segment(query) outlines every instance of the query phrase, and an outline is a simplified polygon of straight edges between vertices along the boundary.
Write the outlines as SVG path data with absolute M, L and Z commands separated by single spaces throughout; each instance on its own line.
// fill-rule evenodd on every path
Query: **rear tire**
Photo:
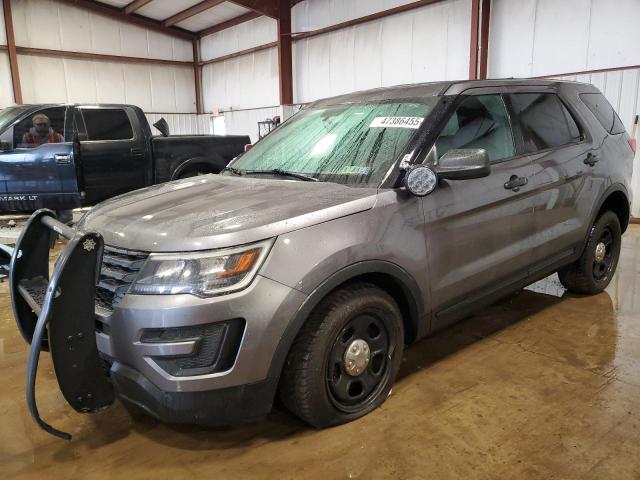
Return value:
M 404 342 L 402 316 L 397 304 L 389 294 L 372 284 L 358 283 L 340 288 L 327 296 L 314 310 L 298 335 L 289 353 L 282 375 L 279 390 L 279 396 L 282 402 L 293 414 L 316 428 L 322 428 L 346 423 L 366 415 L 384 402 L 388 396 L 400 366 Z
M 618 216 L 609 210 L 600 215 L 590 230 L 586 246 L 580 258 L 573 263 L 561 269 L 558 273 L 560 281 L 565 288 L 572 292 L 582 294 L 595 294 L 604 290 L 608 285 L 616 270 L 621 247 L 621 228 Z

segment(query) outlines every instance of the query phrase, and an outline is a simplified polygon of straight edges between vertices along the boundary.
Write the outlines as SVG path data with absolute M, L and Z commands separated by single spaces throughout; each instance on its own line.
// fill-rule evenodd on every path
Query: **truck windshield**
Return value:
M 312 177 L 320 181 L 328 181 L 356 186 L 378 186 L 393 163 L 425 120 L 438 99 L 430 98 L 387 101 L 375 103 L 331 105 L 304 109 L 283 125 L 263 139 L 232 164 L 232 172 L 244 175 L 263 175 L 275 170 L 283 178 L 282 172 L 291 172 Z

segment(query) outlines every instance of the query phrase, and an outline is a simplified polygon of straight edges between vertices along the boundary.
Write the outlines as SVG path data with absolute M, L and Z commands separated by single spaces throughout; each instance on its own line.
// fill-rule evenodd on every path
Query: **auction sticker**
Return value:
M 395 116 L 391 117 L 375 117 L 369 127 L 372 128 L 395 128 L 418 129 L 423 122 L 424 118 L 420 117 L 404 117 Z

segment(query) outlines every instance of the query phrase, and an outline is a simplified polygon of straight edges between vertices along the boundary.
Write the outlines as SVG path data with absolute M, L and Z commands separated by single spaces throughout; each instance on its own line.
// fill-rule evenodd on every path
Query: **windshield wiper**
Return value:
M 219 172 L 222 173 L 228 171 L 236 175 L 240 176 L 244 175 L 242 171 L 238 169 L 233 167 L 228 166 L 224 168 Z
M 312 176 L 300 173 L 287 171 L 277 168 L 276 169 L 266 170 L 248 170 L 243 173 L 248 174 L 270 174 L 274 175 L 290 177 L 298 179 L 305 181 L 312 181 L 316 182 L 320 180 Z

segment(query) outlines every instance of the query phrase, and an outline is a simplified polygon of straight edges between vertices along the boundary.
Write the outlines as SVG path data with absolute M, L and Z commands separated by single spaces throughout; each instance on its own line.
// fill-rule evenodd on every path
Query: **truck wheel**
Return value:
M 617 266 L 621 247 L 621 229 L 618 217 L 612 211 L 607 211 L 600 216 L 590 230 L 586 246 L 580 258 L 573 263 L 563 268 L 558 272 L 559 278 L 563 286 L 573 292 L 583 294 L 594 294 L 603 291 L 610 282 Z
M 396 303 L 390 295 L 372 284 L 356 283 L 336 290 L 324 299 L 315 309 L 295 340 L 287 359 L 280 382 L 279 395 L 284 405 L 299 418 L 317 428 L 321 428 L 345 423 L 363 416 L 376 408 L 385 401 L 395 380 L 401 362 L 404 340 L 402 316 Z

